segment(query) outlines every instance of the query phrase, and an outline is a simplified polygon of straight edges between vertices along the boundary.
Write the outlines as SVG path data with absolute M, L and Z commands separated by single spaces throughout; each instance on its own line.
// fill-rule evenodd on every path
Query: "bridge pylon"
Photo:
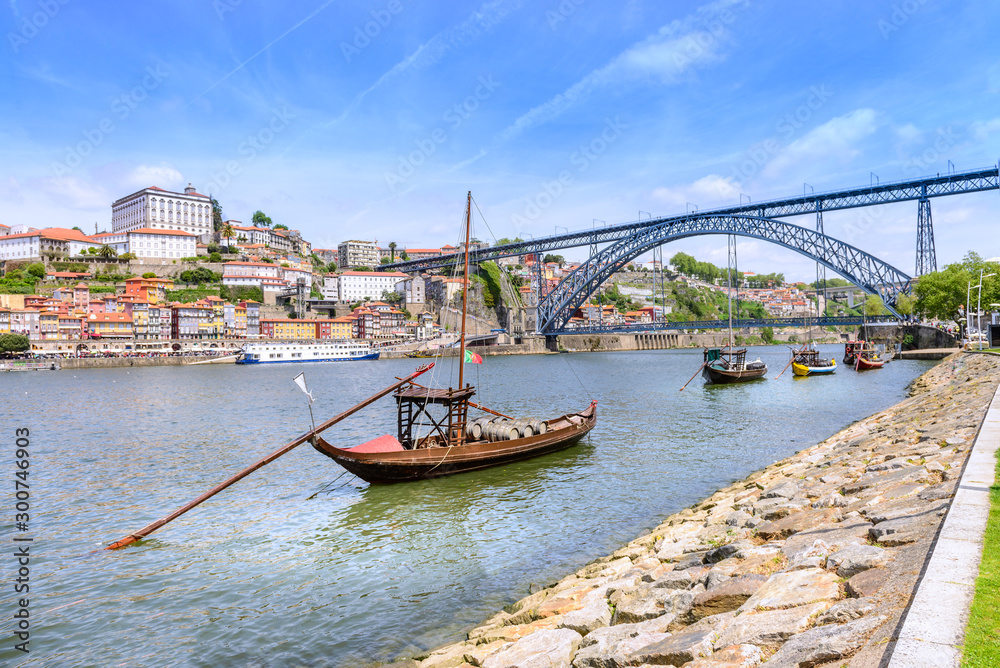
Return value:
M 916 251 L 916 264 L 914 277 L 937 271 L 936 255 L 930 201 L 925 195 L 918 200 L 917 244 Z

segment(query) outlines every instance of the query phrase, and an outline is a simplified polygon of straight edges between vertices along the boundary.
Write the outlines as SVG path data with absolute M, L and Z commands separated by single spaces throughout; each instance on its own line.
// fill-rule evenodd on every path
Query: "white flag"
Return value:
M 304 376 L 304 371 L 296 376 L 293 380 L 298 387 L 309 397 L 310 403 L 314 401 L 313 397 L 311 393 L 307 388 L 306 383 Z

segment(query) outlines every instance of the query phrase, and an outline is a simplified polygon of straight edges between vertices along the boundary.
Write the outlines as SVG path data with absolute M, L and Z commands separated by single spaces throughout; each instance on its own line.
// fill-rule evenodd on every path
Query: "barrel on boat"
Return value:
M 533 430 L 535 434 L 545 434 L 547 431 L 547 423 L 541 420 L 536 418 L 537 419 L 532 419 L 531 424 Z

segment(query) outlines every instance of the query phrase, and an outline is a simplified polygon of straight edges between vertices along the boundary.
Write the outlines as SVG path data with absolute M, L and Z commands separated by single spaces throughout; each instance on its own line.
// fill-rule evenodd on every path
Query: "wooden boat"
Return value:
M 703 350 L 704 360 L 702 374 L 707 382 L 717 384 L 745 382 L 759 379 L 765 376 L 767 372 L 767 365 L 759 359 L 752 362 L 746 363 L 746 349 L 733 349 L 727 346 L 722 348 L 707 348 Z
M 874 351 L 864 352 L 858 355 L 855 361 L 855 369 L 858 371 L 868 370 L 882 368 L 884 365 L 884 360 L 880 359 Z
M 815 349 L 804 348 L 795 352 L 792 363 L 793 375 L 798 376 L 821 375 L 828 375 L 834 373 L 836 369 L 836 363 L 834 359 L 821 359 L 819 355 L 819 351 Z
M 766 364 L 759 359 L 748 363 L 746 359 L 747 348 L 733 348 L 732 307 L 732 277 L 735 273 L 735 238 L 729 236 L 729 259 L 727 284 L 729 320 L 728 326 L 729 340 L 728 345 L 720 348 L 704 348 L 703 355 L 702 376 L 710 384 L 728 384 L 751 381 L 766 377 L 768 370 Z
M 854 365 L 858 352 L 865 348 L 866 342 L 863 340 L 858 340 L 856 341 L 849 341 L 845 343 L 845 354 L 843 359 L 844 365 Z
M 374 483 L 398 482 L 437 477 L 500 465 L 553 452 L 574 445 L 593 428 L 596 422 L 596 400 L 580 412 L 545 420 L 518 420 L 471 402 L 476 389 L 464 383 L 464 365 L 466 361 L 465 331 L 468 291 L 464 289 L 460 339 L 458 388 L 429 388 L 411 381 L 396 390 L 393 395 L 397 404 L 397 435 L 385 435 L 354 447 L 346 448 L 337 447 L 316 434 L 309 439 L 315 449 L 366 481 Z M 466 243 L 464 285 L 468 283 L 469 262 L 468 239 L 471 222 L 471 191 L 467 199 Z M 482 421 L 469 421 L 469 408 L 482 410 L 492 416 L 490 428 L 484 430 Z

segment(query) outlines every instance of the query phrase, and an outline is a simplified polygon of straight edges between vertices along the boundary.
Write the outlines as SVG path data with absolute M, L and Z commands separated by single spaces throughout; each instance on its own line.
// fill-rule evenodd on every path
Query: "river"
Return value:
M 770 365 L 769 379 L 739 386 L 705 386 L 700 378 L 677 392 L 701 363 L 700 349 L 486 358 L 484 364 L 467 366 L 467 379 L 479 387 L 477 401 L 513 415 L 551 417 L 585 408 L 591 397 L 598 399 L 598 424 L 588 439 L 563 452 L 496 469 L 401 485 L 373 486 L 343 475 L 337 465 L 305 444 L 130 548 L 109 553 L 99 548 L 166 514 L 309 428 L 307 400 L 291 379 L 303 370 L 314 396 L 317 423 L 385 387 L 415 367 L 415 360 L 246 367 L 212 365 L 0 374 L 5 432 L 4 554 L 12 554 L 13 537 L 30 537 L 30 655 L 13 650 L 14 558 L 4 557 L 1 664 L 24 666 L 357 666 L 417 653 L 458 638 L 497 609 L 607 553 L 713 491 L 903 399 L 909 383 L 933 363 L 901 360 L 864 374 L 842 367 L 831 377 L 794 379 L 790 371 L 773 380 L 788 358 L 787 347 L 751 348 Z M 395 430 L 394 404 L 387 398 L 327 432 L 328 441 L 347 446 Z M 30 428 L 30 519 L 25 533 L 14 527 L 14 429 Z M 435 368 L 434 385 L 457 380 L 451 359 Z M 820 347 L 839 362 L 842 346 Z

